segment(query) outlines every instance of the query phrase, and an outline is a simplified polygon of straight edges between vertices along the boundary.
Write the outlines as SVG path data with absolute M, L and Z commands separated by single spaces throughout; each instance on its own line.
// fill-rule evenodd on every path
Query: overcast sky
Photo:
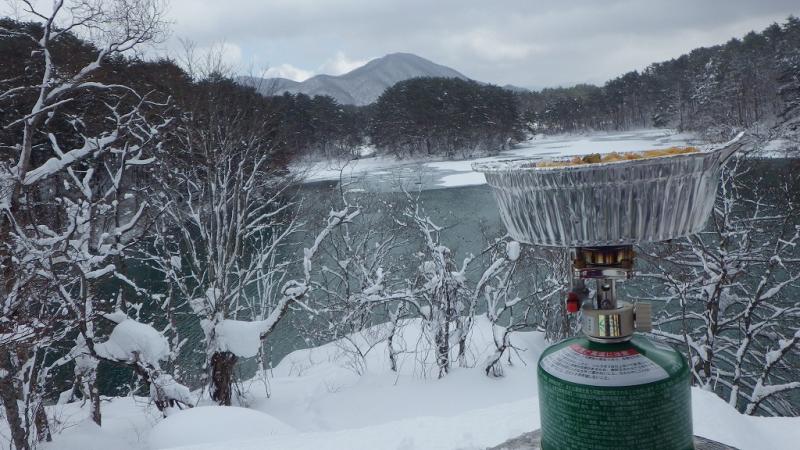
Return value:
M 773 22 L 782 22 L 789 14 L 800 15 L 799 0 L 428 0 L 167 0 L 172 36 L 158 48 L 161 53 L 176 55 L 178 38 L 191 39 L 202 49 L 222 44 L 227 60 L 243 73 L 261 73 L 301 80 L 318 73 L 342 74 L 371 59 L 395 52 L 410 52 L 455 69 L 476 80 L 538 88 L 586 82 L 601 83 L 629 70 L 644 68 L 649 63 L 673 58 L 696 47 L 719 44 L 752 30 L 760 31 Z

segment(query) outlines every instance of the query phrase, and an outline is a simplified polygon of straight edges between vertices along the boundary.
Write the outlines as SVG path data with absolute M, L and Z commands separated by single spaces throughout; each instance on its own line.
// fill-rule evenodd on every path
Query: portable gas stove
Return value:
M 646 332 L 652 329 L 650 305 L 645 303 L 628 304 L 617 299 L 617 284 L 634 276 L 635 244 L 664 241 L 701 232 L 714 206 L 721 164 L 743 144 L 741 135 L 723 146 L 710 151 L 586 165 L 538 167 L 529 160 L 474 164 L 474 170 L 484 173 L 499 205 L 501 217 L 512 239 L 533 245 L 569 248 L 572 262 L 572 280 L 565 307 L 569 313 L 580 313 L 582 336 L 558 342 L 544 351 L 537 366 L 541 422 L 541 448 L 562 450 L 575 449 L 693 449 L 689 368 L 683 356 L 670 346 L 650 341 L 634 332 Z

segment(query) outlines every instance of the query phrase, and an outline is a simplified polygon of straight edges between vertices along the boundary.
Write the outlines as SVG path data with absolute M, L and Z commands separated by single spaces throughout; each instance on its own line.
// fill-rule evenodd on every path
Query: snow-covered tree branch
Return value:
M 297 199 L 291 192 L 294 180 L 275 166 L 269 123 L 239 105 L 229 103 L 226 97 L 227 81 L 211 79 L 203 82 L 202 95 L 197 98 L 191 115 L 186 116 L 176 130 L 175 137 L 184 152 L 178 159 L 165 159 L 160 169 L 161 192 L 154 201 L 161 212 L 159 225 L 153 228 L 155 245 L 148 258 L 151 265 L 165 277 L 171 295 L 187 301 L 192 312 L 199 320 L 205 337 L 205 361 L 211 398 L 220 404 L 231 405 L 235 380 L 234 367 L 239 358 L 256 356 L 279 322 L 284 319 L 294 304 L 308 309 L 307 298 L 311 288 L 312 266 L 322 245 L 337 228 L 352 221 L 359 213 L 357 206 L 345 205 L 343 209 L 331 211 L 324 225 L 300 258 L 296 260 L 290 243 L 304 226 L 296 219 Z M 301 276 L 295 278 L 293 270 L 299 267 Z
M 61 364 L 76 362 L 75 371 L 83 394 L 94 405 L 92 418 L 100 424 L 99 395 L 96 391 L 93 356 L 79 355 L 59 346 L 91 343 L 96 338 L 95 325 L 102 300 L 96 288 L 120 272 L 119 264 L 146 207 L 123 197 L 131 186 L 130 167 L 149 163 L 158 139 L 169 120 L 160 118 L 161 103 L 122 84 L 104 83 L 94 77 L 111 58 L 153 40 L 162 28 L 160 4 L 149 1 L 58 1 L 47 11 L 38 10 L 36 2 L 22 1 L 22 14 L 37 23 L 23 24 L 4 21 L 0 29 L 0 38 L 23 42 L 32 49 L 24 61 L 24 80 L 0 91 L 0 108 L 10 113 L 3 115 L 2 131 L 12 139 L 0 163 L 0 262 L 2 266 L 2 300 L 3 318 L 0 328 L 4 342 L 0 355 L 0 394 L 15 448 L 27 449 L 50 437 L 49 422 L 42 406 L 51 370 Z M 65 51 L 78 35 L 94 40 L 91 58 L 70 60 Z
M 799 387 L 793 380 L 792 369 L 800 352 L 796 336 L 796 325 L 800 319 L 800 306 L 793 293 L 800 282 L 800 212 L 795 196 L 797 180 L 788 178 L 765 184 L 747 173 L 745 161 L 739 157 L 726 170 L 709 232 L 660 247 L 647 258 L 656 270 L 644 277 L 666 284 L 666 292 L 648 296 L 654 300 L 667 301 L 656 323 L 660 326 L 653 334 L 683 347 L 690 359 L 694 382 L 727 398 L 730 404 L 749 414 L 793 414 L 798 411 L 782 395 Z

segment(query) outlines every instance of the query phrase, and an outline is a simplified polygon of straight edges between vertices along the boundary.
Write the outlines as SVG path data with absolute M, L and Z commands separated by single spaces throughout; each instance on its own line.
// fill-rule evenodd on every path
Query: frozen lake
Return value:
M 583 155 L 593 153 L 625 152 L 697 144 L 694 135 L 661 129 L 647 129 L 625 132 L 578 135 L 539 136 L 518 144 L 511 149 L 494 156 L 455 161 L 449 160 L 436 161 L 426 160 L 399 160 L 389 157 L 375 156 L 347 162 L 318 162 L 295 166 L 294 170 L 305 174 L 307 183 L 326 181 L 341 181 L 350 189 L 362 189 L 373 192 L 398 190 L 401 182 L 412 188 L 424 190 L 486 184 L 483 175 L 472 171 L 471 166 L 474 162 L 502 161 L 520 159 L 538 160 L 567 155 Z

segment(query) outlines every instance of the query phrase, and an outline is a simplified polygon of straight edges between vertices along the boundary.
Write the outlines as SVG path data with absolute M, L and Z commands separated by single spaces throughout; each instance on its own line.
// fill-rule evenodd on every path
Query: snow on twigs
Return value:
M 510 261 L 517 261 L 520 255 L 520 243 L 516 241 L 509 241 L 506 246 L 506 252 L 507 256 Z
M 151 399 L 164 398 L 171 399 L 187 405 L 194 405 L 195 399 L 190 392 L 189 388 L 176 381 L 173 376 L 166 374 L 161 374 L 151 379 L 150 390 Z
M 170 353 L 170 347 L 165 337 L 151 326 L 138 322 L 132 319 L 126 319 L 118 323 L 114 328 L 107 341 L 93 345 L 96 352 L 101 358 L 119 361 L 129 362 L 140 361 L 158 368 L 159 361 L 166 359 Z

